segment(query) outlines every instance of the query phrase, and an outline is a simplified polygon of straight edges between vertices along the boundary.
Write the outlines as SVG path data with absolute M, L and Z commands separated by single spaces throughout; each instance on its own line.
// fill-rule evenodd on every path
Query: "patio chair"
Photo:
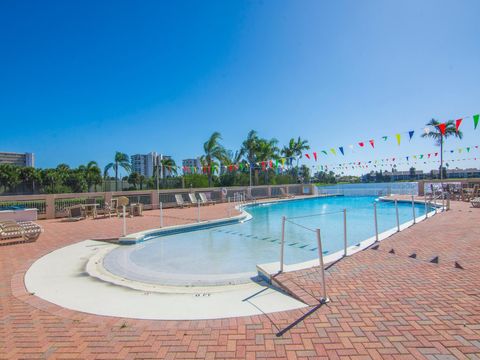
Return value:
M 118 203 L 117 199 L 112 199 L 110 203 L 106 202 L 105 203 L 103 209 L 103 213 L 105 217 L 108 215 L 109 219 L 112 215 L 117 216 L 118 216 Z
M 480 197 L 476 197 L 471 200 L 471 203 L 472 207 L 476 208 L 480 208 Z
M 293 198 L 296 196 L 289 194 L 286 193 L 284 188 L 283 187 L 279 189 L 280 191 L 280 195 L 279 193 L 278 197 L 283 198 Z
M 35 241 L 39 237 L 43 230 L 39 225 L 33 222 L 29 221 L 15 222 L 17 221 L 2 221 L 0 224 L 0 239 L 4 240 L 16 238 L 22 238 L 26 241 Z
M 213 200 L 209 200 L 206 195 L 205 193 L 198 193 L 200 200 L 203 205 L 214 205 L 217 203 Z
M 188 196 L 191 204 L 196 206 L 197 205 L 199 201 L 196 197 L 194 193 L 189 193 Z M 203 204 L 202 202 L 199 203 Z
M 87 198 L 84 207 L 85 215 L 86 217 L 91 216 L 94 218 L 96 218 L 97 214 L 97 209 L 95 205 L 97 204 L 95 198 Z
M 77 221 L 85 219 L 85 216 L 83 207 L 81 205 L 77 205 L 75 206 L 74 206 L 67 208 L 68 216 L 68 220 L 71 221 Z
M 184 202 L 182 194 L 175 194 L 175 198 L 177 206 L 181 207 L 182 208 L 188 206 L 190 205 Z

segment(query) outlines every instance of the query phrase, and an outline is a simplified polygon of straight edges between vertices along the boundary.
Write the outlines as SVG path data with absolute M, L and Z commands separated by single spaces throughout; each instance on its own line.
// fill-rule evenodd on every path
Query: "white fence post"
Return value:
M 163 203 L 161 202 L 159 203 L 160 217 L 160 226 L 162 229 L 163 225 Z
M 285 226 L 286 218 L 284 215 L 282 218 L 281 243 L 281 247 L 280 262 L 280 272 L 283 272 L 284 268 L 284 253 L 285 235 Z
M 200 222 L 200 202 L 197 198 L 197 222 Z
M 428 213 L 427 198 L 425 194 L 424 199 L 425 214 L 425 218 L 428 218 Z
M 323 293 L 323 297 L 321 300 L 322 303 L 325 303 L 329 301 L 326 291 L 325 274 L 325 272 L 323 258 L 322 244 L 321 240 L 320 229 L 316 229 L 317 244 L 318 248 L 319 258 L 319 262 L 321 270 L 322 285 Z
M 124 205 L 122 206 L 123 210 L 123 236 L 126 236 L 126 231 L 127 233 L 126 226 L 126 206 Z
M 415 204 L 414 199 L 414 195 L 412 195 L 412 201 L 411 199 L 412 206 L 413 222 L 414 225 L 416 222 Z
M 398 201 L 399 200 L 395 199 L 395 206 L 396 216 L 397 230 L 399 233 L 400 229 L 399 214 L 398 205 Z
M 378 242 L 379 241 L 378 230 L 377 211 L 377 205 L 375 201 L 374 203 L 374 216 L 375 234 L 376 242 Z
M 345 207 L 343 211 L 344 229 L 344 255 L 346 258 L 347 254 L 347 234 L 347 214 L 346 209 Z

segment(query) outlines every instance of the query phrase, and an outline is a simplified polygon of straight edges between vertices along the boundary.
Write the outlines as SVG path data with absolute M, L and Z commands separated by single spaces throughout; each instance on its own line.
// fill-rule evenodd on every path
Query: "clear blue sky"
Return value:
M 275 137 L 283 144 L 293 135 L 307 138 L 315 151 L 348 145 L 414 129 L 418 132 L 410 143 L 405 139 L 399 148 L 394 141 L 338 159 L 343 161 L 366 160 L 438 151 L 431 144 L 417 136 L 419 129 L 432 117 L 444 120 L 480 113 L 480 0 L 366 1 L 273 0 L 255 1 L 37 1 L 5 0 L 0 3 L 0 120 L 2 127 L 0 151 L 35 152 L 40 168 L 65 163 L 75 166 L 95 159 L 103 167 L 118 150 L 130 154 L 156 151 L 171 155 L 179 162 L 184 158 L 201 155 L 203 141 L 214 131 L 221 131 L 226 148 L 237 149 L 250 129 L 256 129 L 263 137 Z M 480 126 L 474 133 L 471 118 L 464 121 L 465 138 L 461 143 L 449 140 L 447 147 L 480 145 Z M 461 164 L 478 167 L 479 161 Z

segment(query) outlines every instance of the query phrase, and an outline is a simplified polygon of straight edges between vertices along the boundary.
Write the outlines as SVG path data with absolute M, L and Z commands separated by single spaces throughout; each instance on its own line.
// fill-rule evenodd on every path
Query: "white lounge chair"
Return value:
M 175 198 L 177 205 L 178 206 L 182 208 L 190 205 L 184 201 L 183 198 L 182 194 L 175 194 Z
M 5 240 L 17 238 L 22 238 L 26 241 L 35 241 L 40 235 L 43 230 L 39 225 L 33 222 L 29 221 L 15 222 L 17 221 L 0 221 L 0 239 Z
M 208 199 L 205 193 L 198 193 L 200 200 L 203 205 L 215 205 L 216 202 Z
M 196 197 L 194 193 L 189 193 L 188 196 L 191 204 L 193 205 L 197 205 L 199 201 Z

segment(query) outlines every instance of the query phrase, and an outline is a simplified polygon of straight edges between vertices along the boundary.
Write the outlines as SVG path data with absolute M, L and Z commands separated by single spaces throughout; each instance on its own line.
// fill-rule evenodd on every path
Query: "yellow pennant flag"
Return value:
M 397 144 L 400 145 L 401 141 L 401 135 L 400 134 L 396 134 Z
M 334 148 L 332 148 L 329 150 L 333 153 L 332 154 L 336 155 L 336 152 Z

